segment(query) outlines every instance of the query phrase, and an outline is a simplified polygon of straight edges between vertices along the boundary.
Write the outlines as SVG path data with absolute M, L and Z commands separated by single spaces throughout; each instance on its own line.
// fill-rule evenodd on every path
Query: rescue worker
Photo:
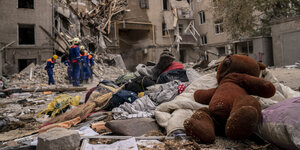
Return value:
M 94 64 L 94 60 L 92 54 L 88 54 L 88 62 L 90 69 L 91 73 L 90 71 L 90 77 L 93 82 L 93 76 Z
M 68 75 L 69 83 L 72 84 L 72 71 L 71 64 L 69 59 L 65 60 L 64 65 L 65 63 L 65 66 L 69 67 L 67 69 Z
M 79 50 L 80 39 L 78 38 L 74 38 L 73 41 L 73 46 L 70 48 L 69 53 L 69 58 L 72 70 L 72 78 L 73 86 L 80 86 L 80 63 L 79 65 L 80 61 L 80 48 Z
M 46 69 L 48 74 L 49 79 L 48 83 L 49 85 L 52 84 L 54 85 L 55 83 L 53 76 L 53 70 L 56 60 L 58 57 L 57 55 L 53 55 L 51 59 L 50 57 L 47 61 L 47 63 L 45 67 L 45 71 Z
M 81 68 L 80 72 L 81 80 L 86 83 L 87 83 L 88 79 L 90 76 L 90 71 L 91 73 L 88 63 L 88 57 L 87 52 L 84 46 L 80 46 L 80 52 L 81 64 Z

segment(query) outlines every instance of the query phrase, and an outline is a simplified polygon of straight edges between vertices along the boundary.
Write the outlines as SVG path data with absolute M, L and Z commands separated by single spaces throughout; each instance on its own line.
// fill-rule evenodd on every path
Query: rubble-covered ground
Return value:
M 62 93 L 51 92 L 53 93 L 32 92 L 30 93 L 24 93 L 13 95 L 12 97 L 0 99 L 0 116 L 3 118 L 7 118 L 11 121 L 8 123 L 1 121 L 0 124 L 1 129 L 0 132 L 0 142 L 8 141 L 12 141 L 12 140 L 36 133 L 39 128 L 46 119 L 40 118 L 36 118 L 37 114 L 47 107 L 48 104 L 57 96 Z M 210 145 L 198 144 L 191 142 L 186 143 L 186 146 L 191 147 L 195 149 L 199 146 L 204 149 L 245 149 L 273 149 L 272 145 L 264 144 L 258 144 L 251 140 L 241 141 L 235 141 L 220 137 L 218 137 L 215 143 Z M 27 87 L 31 86 L 34 87 L 41 86 L 52 87 L 44 84 L 48 83 L 48 77 L 43 65 L 39 66 L 35 66 L 33 70 L 31 80 L 29 79 L 30 71 L 24 72 L 15 75 L 8 83 L 10 87 Z M 300 80 L 300 69 L 296 68 L 269 68 L 279 81 L 288 86 L 296 90 L 299 90 Z M 125 74 L 128 71 L 103 63 L 97 63 L 95 71 L 98 73 L 93 82 L 83 85 L 89 89 L 97 85 L 99 81 L 103 79 L 110 80 L 114 80 L 121 75 Z M 59 63 L 55 67 L 55 79 L 59 86 L 69 86 L 67 78 L 67 67 Z M 81 102 L 83 102 L 87 91 L 80 92 L 65 92 L 63 93 L 72 96 L 81 95 Z M 215 69 L 211 69 L 203 72 L 198 72 L 202 75 L 215 71 Z M 165 142 L 165 148 L 168 149 L 174 144 L 168 144 L 171 141 Z M 0 148 L 7 145 L 0 145 Z M 57 78 L 63 78 L 60 80 Z

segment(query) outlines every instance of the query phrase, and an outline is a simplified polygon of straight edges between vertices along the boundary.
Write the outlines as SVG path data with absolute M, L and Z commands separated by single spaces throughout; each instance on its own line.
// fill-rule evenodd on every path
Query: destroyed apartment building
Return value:
M 299 16 L 277 19 L 270 22 L 272 31 L 270 36 L 256 36 L 233 39 L 225 29 L 222 18 L 214 15 L 214 1 L 210 0 L 0 0 L 0 150 L 58 150 L 89 150 L 102 149 L 117 150 L 121 149 L 142 150 L 154 150 L 235 149 L 258 150 L 300 149 L 299 111 L 300 103 L 300 83 L 299 36 Z
M 91 51 L 95 53 L 110 51 L 112 53 L 121 54 L 128 69 L 133 70 L 135 65 L 149 61 L 158 62 L 159 54 L 165 49 L 172 49 L 175 53 L 177 58 L 182 62 L 197 61 L 199 58 L 195 48 L 198 44 L 199 34 L 194 27 L 194 14 L 191 8 L 191 4 L 186 1 L 167 0 L 162 2 L 158 1 L 139 0 L 123 1 L 89 1 L 85 0 L 77 1 L 70 1 L 58 0 L 43 2 L 38 2 L 31 0 L 26 0 L 26 4 L 34 5 L 36 7 L 12 9 L 20 2 L 1 2 L 4 12 L 2 16 L 5 23 L 1 29 L 5 34 L 1 34 L 3 46 L 11 42 L 16 41 L 2 51 L 5 58 L 3 65 L 6 74 L 10 75 L 19 72 L 31 63 L 41 64 L 55 52 L 61 56 L 66 53 L 71 45 L 70 40 L 75 37 L 81 37 L 82 43 Z M 22 21 L 15 22 L 14 15 L 18 16 Z M 22 42 L 22 34 L 27 41 Z M 30 21 L 39 17 L 38 21 Z

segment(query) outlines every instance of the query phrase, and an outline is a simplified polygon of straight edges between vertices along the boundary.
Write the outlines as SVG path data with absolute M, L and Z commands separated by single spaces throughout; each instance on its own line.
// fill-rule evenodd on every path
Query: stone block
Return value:
M 37 150 L 74 150 L 79 147 L 80 143 L 80 136 L 78 132 L 73 130 L 69 130 L 62 128 L 53 128 L 39 135 L 38 140 Z

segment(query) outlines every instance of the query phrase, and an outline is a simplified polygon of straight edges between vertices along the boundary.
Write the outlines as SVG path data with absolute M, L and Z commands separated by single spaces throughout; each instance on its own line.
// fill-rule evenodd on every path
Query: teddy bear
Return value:
M 240 139 L 245 139 L 253 133 L 261 117 L 261 106 L 257 99 L 250 95 L 254 95 L 266 98 L 272 97 L 275 93 L 275 88 L 272 83 L 261 78 L 259 78 L 260 70 L 264 70 L 266 66 L 245 55 L 239 55 L 235 54 L 226 57 L 218 66 L 216 78 L 218 83 L 218 87 L 205 90 L 199 89 L 194 92 L 194 98 L 196 102 L 203 104 L 209 105 L 208 108 L 202 108 L 196 111 L 190 118 L 185 120 L 184 127 L 187 135 L 192 136 L 197 141 L 204 143 L 213 143 L 215 140 L 215 134 L 225 135 L 228 138 L 237 140 Z

